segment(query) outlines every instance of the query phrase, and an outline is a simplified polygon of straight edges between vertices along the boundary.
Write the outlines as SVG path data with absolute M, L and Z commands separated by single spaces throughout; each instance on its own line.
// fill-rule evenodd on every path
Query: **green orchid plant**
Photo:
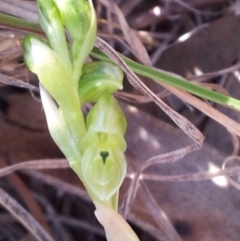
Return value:
M 23 41 L 24 57 L 27 67 L 38 76 L 40 83 L 40 92 L 50 134 L 55 142 L 67 158 L 71 167 L 82 181 L 96 207 L 96 216 L 105 229 L 108 240 L 117 241 L 139 240 L 125 220 L 117 213 L 119 189 L 126 175 L 126 161 L 124 155 L 126 144 L 124 137 L 127 126 L 125 116 L 113 94 L 117 90 L 122 89 L 123 73 L 117 65 L 107 61 L 85 62 L 94 45 L 96 34 L 96 17 L 92 2 L 84 0 L 38 0 L 38 5 L 40 24 L 47 37 L 48 41 L 32 35 L 26 36 Z M 85 118 L 81 109 L 83 105 L 90 102 L 95 104 Z

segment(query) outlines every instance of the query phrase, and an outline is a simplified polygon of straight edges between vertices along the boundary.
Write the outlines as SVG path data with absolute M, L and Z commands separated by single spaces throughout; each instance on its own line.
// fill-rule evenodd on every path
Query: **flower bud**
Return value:
M 67 68 L 70 74 L 71 72 L 72 74 L 72 63 L 71 63 L 69 51 L 67 42 L 64 29 L 64 25 L 63 25 L 59 11 L 53 1 L 54 0 L 37 0 L 38 2 L 39 8 L 39 16 L 40 24 L 42 28 L 47 36 L 51 47 L 58 56 L 59 56 L 61 60 Z
M 88 32 L 91 24 L 91 9 L 89 3 L 85 0 L 54 0 L 54 1 L 60 12 L 61 18 L 64 25 L 65 25 L 71 36 L 74 40 L 83 41 L 87 32 Z
M 116 99 L 110 94 L 104 94 L 99 98 L 97 102 L 94 106 L 90 111 L 87 117 L 87 130 L 99 133 L 103 132 L 104 133 L 118 134 L 122 136 L 124 136 L 125 132 L 126 132 L 127 124 L 124 114 L 119 105 Z
M 79 82 L 78 91 L 80 100 L 82 105 L 88 102 L 96 102 L 100 96 L 102 96 L 105 92 L 110 94 L 118 90 L 123 88 L 122 84 L 123 78 L 123 73 L 119 67 L 113 63 L 101 61 L 97 61 L 95 62 L 88 63 L 83 66 L 82 74 Z
M 113 148 L 97 146 L 92 143 L 92 144 L 85 152 L 82 159 L 82 173 L 85 185 L 97 198 L 97 200 L 106 201 L 110 200 L 114 194 L 118 191 L 126 175 L 126 161 L 122 152 L 117 148 Z
M 59 10 L 63 24 L 65 25 L 70 34 L 72 38 L 72 44 L 71 51 L 72 49 L 73 71 L 73 75 L 74 83 L 78 82 L 81 75 L 81 70 L 86 58 L 94 46 L 96 35 L 97 22 L 94 8 L 91 0 L 88 1 L 84 0 L 54 0 L 55 3 Z

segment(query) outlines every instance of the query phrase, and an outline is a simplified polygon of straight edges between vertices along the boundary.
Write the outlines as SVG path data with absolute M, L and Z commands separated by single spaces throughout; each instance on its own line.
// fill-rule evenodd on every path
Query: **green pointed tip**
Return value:
M 89 4 L 86 0 L 54 0 L 54 1 L 58 8 L 60 12 L 62 20 L 64 24 L 67 28 L 69 32 L 73 39 L 78 41 L 82 41 L 89 29 L 91 22 L 91 10 Z
M 51 33 L 48 32 L 51 32 L 56 22 L 60 23 L 61 25 L 61 21 L 60 14 L 56 6 L 52 0 L 38 0 L 38 7 L 40 22 L 40 24 L 43 29 L 47 35 Z
M 47 44 L 41 39 L 40 38 L 33 35 L 26 35 L 23 39 L 22 44 L 23 50 L 23 54 L 24 60 L 26 64 L 31 71 L 35 73 L 35 64 L 34 64 L 37 57 L 41 58 L 41 54 L 39 53 L 42 53 L 41 49 L 45 47 L 49 48 Z

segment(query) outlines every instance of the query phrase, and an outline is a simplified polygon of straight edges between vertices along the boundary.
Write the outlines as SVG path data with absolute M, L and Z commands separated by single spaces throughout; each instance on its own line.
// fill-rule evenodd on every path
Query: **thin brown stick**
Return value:
M 209 180 L 215 177 L 224 176 L 232 176 L 239 175 L 240 173 L 240 167 L 228 167 L 230 168 L 222 169 L 218 170 L 217 172 L 211 173 L 208 171 L 203 171 L 195 173 L 184 174 L 180 175 L 165 175 L 145 174 L 140 174 L 140 179 L 143 180 L 155 181 L 168 182 L 176 182 L 195 181 L 200 181 Z M 129 174 L 128 177 L 131 178 L 133 174 Z
M 211 78 L 212 78 L 225 74 L 231 73 L 235 71 L 240 69 L 240 64 L 239 62 L 234 65 L 224 69 L 222 69 L 218 71 L 207 73 L 197 76 L 194 76 L 187 79 L 197 81 L 199 82 L 202 81 L 205 81 Z
M 69 165 L 66 159 L 46 159 L 44 160 L 34 160 L 20 163 L 12 165 L 12 166 L 5 167 L 0 169 L 0 177 L 6 176 L 7 175 L 15 171 L 23 169 L 56 169 L 65 168 L 69 168 Z
M 52 176 L 38 171 L 26 170 L 22 170 L 21 172 L 28 176 L 32 178 L 40 181 L 45 184 L 50 185 L 60 191 L 65 192 L 80 198 L 86 201 L 91 201 L 90 197 L 89 196 L 86 191 L 81 188 L 61 180 Z
M 162 233 L 161 240 L 172 241 L 182 241 L 182 239 L 181 239 L 172 225 L 166 214 L 165 214 L 163 210 L 160 206 L 156 201 L 145 183 L 142 183 L 141 187 L 142 191 L 143 192 L 139 192 L 139 194 L 141 198 L 147 207 L 153 218 L 156 222 L 162 231 Z

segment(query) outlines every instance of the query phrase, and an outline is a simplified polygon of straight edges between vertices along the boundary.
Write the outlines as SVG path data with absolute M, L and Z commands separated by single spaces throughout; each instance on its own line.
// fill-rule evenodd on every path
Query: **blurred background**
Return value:
M 174 163 L 165 163 L 152 166 L 144 172 L 138 193 L 131 210 L 127 217 L 130 223 L 139 236 L 141 241 L 155 240 L 162 241 L 178 240 L 189 241 L 240 241 L 240 199 L 239 186 L 233 186 L 226 176 L 205 180 L 205 176 L 220 170 L 225 160 L 230 157 L 229 167 L 238 167 L 239 138 L 215 121 L 149 79 L 141 77 L 142 81 L 157 94 L 172 108 L 192 122 L 206 137 L 203 148 Z M 220 0 L 116 0 L 115 4 L 121 9 L 122 15 L 116 15 L 110 1 L 96 0 L 94 4 L 98 19 L 98 36 L 106 41 L 116 50 L 138 62 L 133 46 L 138 44 L 134 40 L 128 41 L 128 27 L 122 27 L 120 22 L 125 20 L 134 31 L 145 47 L 153 65 L 157 68 L 172 72 L 203 86 L 240 99 L 240 61 L 240 1 Z M 26 69 L 22 55 L 21 40 L 27 32 L 20 28 L 14 29 L 0 22 L 0 168 L 31 160 L 50 162 L 64 157 L 51 139 L 47 127 L 38 91 L 38 78 Z M 56 241 L 74 241 L 78 240 L 93 241 L 105 240 L 104 231 L 94 216 L 94 207 L 77 177 L 68 167 L 51 170 L 34 170 L 33 166 L 31 170 L 21 170 L 8 175 L 0 176 L 0 187 L 28 211 Z M 127 193 L 132 175 L 142 163 L 153 156 L 174 151 L 187 145 L 192 142 L 157 106 L 132 87 L 126 78 L 124 82 L 124 91 L 116 94 L 129 122 L 126 137 L 128 145 L 126 156 L 129 165 L 129 174 L 121 188 L 120 207 Z M 0 204 L 0 241 L 25 241 L 36 239 Z M 0 12 L 32 21 L 38 23 L 36 2 L 23 0 L 0 0 Z M 239 112 L 208 102 L 213 107 L 235 120 L 239 123 Z M 36 87 L 31 90 L 20 88 L 24 83 Z M 204 171 L 206 175 L 193 176 Z

